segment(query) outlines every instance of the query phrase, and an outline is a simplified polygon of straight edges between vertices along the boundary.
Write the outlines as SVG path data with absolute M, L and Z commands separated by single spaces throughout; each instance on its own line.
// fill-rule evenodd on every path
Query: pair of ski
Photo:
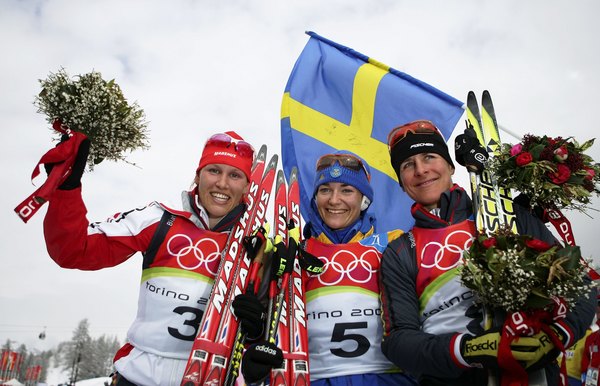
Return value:
M 495 177 L 485 168 L 480 174 L 470 170 L 469 172 L 477 230 L 481 232 L 494 232 L 504 226 L 508 226 L 515 234 L 517 230 L 516 219 L 513 206 L 511 191 L 498 185 Z M 501 141 L 492 100 L 489 92 L 485 90 L 482 95 L 482 115 L 479 109 L 477 99 L 473 91 L 468 92 L 467 103 L 467 130 L 468 134 L 476 136 L 482 146 L 486 148 L 491 158 L 495 152 L 500 150 Z
M 181 384 L 183 386 L 212 385 L 234 385 L 237 379 L 245 338 L 240 324 L 232 311 L 232 303 L 236 295 L 249 291 L 254 292 L 257 281 L 257 274 L 262 263 L 262 252 L 258 257 L 248 252 L 244 242 L 253 234 L 261 229 L 266 219 L 266 214 L 277 170 L 278 156 L 274 154 L 267 164 L 267 148 L 264 144 L 257 154 L 252 170 L 246 210 L 232 230 L 223 251 L 211 293 L 192 347 Z M 297 385 L 309 384 L 306 320 L 302 282 L 302 274 L 298 261 L 294 258 L 293 270 L 282 276 L 280 282 L 280 303 L 288 305 L 289 312 L 280 310 L 269 318 L 269 339 L 277 340 L 284 353 L 284 364 L 281 369 L 273 370 L 270 383 L 282 385 L 290 384 Z M 276 189 L 277 205 L 274 224 L 278 224 L 278 214 L 285 209 L 284 223 L 289 216 L 300 229 L 299 190 L 296 172 L 292 172 L 288 191 L 281 169 L 277 174 L 277 185 Z M 289 242 L 288 227 L 278 225 L 278 232 L 285 236 L 285 242 Z
M 308 362 L 308 338 L 306 324 L 305 302 L 303 280 L 304 258 L 300 259 L 300 239 L 301 221 L 299 201 L 299 185 L 297 168 L 292 168 L 288 187 L 283 171 L 279 170 L 276 177 L 274 216 L 273 252 L 271 257 L 272 275 L 268 283 L 268 311 L 266 319 L 266 338 L 270 343 L 274 343 L 282 350 L 284 359 L 281 367 L 273 369 L 269 377 L 269 385 L 309 385 Z M 243 351 L 243 339 L 236 341 L 234 357 L 237 362 L 232 369 L 232 379 L 236 378 L 238 374 L 237 370 Z M 230 385 L 227 378 L 225 384 Z
M 510 189 L 498 185 L 495 177 L 489 170 L 485 169 L 479 174 L 469 169 L 469 174 L 476 227 L 478 232 L 490 235 L 503 227 L 508 227 L 513 233 L 517 233 L 517 223 Z M 501 141 L 493 103 L 489 92 L 485 90 L 482 95 L 481 115 L 476 97 L 473 91 L 468 92 L 467 103 L 467 134 L 474 135 L 488 152 L 491 158 L 500 151 Z M 540 370 L 529 376 L 529 386 L 547 385 L 544 371 Z M 484 310 L 484 328 L 488 329 L 493 327 L 494 321 L 488 310 Z M 498 374 L 491 374 L 488 378 L 488 386 L 495 386 L 499 384 Z M 497 324 L 502 322 L 498 320 Z
M 286 183 L 283 171 L 279 171 L 276 185 L 274 219 L 276 248 L 283 248 L 278 259 L 278 267 L 274 267 L 274 273 L 269 286 L 269 299 L 267 333 L 267 341 L 277 344 L 284 354 L 284 360 L 281 367 L 272 370 L 268 384 L 273 386 L 298 385 L 310 385 L 308 366 L 308 345 L 307 324 L 303 279 L 304 272 L 299 255 L 300 251 L 301 222 L 298 172 L 297 168 L 293 168 L 290 174 L 289 183 L 286 190 Z

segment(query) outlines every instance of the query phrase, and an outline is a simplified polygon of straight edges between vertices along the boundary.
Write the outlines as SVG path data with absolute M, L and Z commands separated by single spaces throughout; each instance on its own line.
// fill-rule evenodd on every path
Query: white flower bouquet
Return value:
M 99 72 L 93 72 L 70 78 L 63 68 L 57 72 L 50 74 L 47 79 L 39 80 L 42 87 L 40 94 L 35 98 L 34 105 L 38 108 L 38 112 L 45 114 L 48 122 L 52 124 L 57 120 L 69 129 L 78 131 L 86 135 L 91 142 L 88 169 L 93 170 L 94 165 L 105 159 L 116 161 L 120 160 L 130 163 L 126 160 L 125 153 L 139 148 L 144 149 L 148 148 L 145 115 L 137 103 L 128 103 L 119 86 L 114 80 L 105 81 Z

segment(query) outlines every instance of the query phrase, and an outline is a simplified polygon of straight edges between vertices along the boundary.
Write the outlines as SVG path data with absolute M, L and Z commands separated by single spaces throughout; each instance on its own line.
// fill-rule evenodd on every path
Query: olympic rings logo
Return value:
M 443 271 L 446 271 L 454 268 L 460 264 L 463 251 L 469 248 L 474 238 L 470 232 L 463 230 L 457 230 L 447 235 L 443 244 L 435 241 L 431 241 L 424 246 L 421 252 L 421 267 L 426 268 L 436 268 Z M 435 248 L 433 252 L 431 248 Z
M 329 260 L 323 256 L 317 257 L 324 262 L 323 272 L 317 277 L 321 284 L 327 286 L 333 286 L 338 284 L 345 278 L 357 284 L 362 284 L 370 282 L 373 278 L 373 275 L 379 270 L 380 254 L 374 249 L 368 249 L 359 256 L 350 251 L 346 250 L 337 251 Z
M 221 254 L 218 243 L 213 238 L 204 238 L 200 239 L 194 243 L 190 237 L 184 234 L 175 234 L 168 240 L 166 247 L 169 254 L 176 258 L 180 267 L 186 270 L 195 270 L 203 265 L 209 273 L 216 275 L 216 269 L 211 269 L 213 262 L 220 258 Z M 182 241 L 176 243 L 175 239 L 183 238 L 185 242 L 184 246 L 177 250 L 173 250 L 179 247 Z

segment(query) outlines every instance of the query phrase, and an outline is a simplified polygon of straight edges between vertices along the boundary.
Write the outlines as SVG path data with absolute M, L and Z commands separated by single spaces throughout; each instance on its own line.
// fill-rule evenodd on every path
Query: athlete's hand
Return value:
M 549 335 L 542 331 L 531 338 L 538 340 L 536 341 L 535 351 L 532 352 L 533 358 L 523 363 L 524 367 L 529 371 L 533 371 L 541 369 L 547 366 L 550 362 L 554 362 L 560 353 L 560 351 L 553 343 Z M 558 333 L 555 329 L 551 327 L 554 334 L 562 340 L 562 335 Z
M 267 377 L 273 368 L 281 366 L 283 361 L 283 352 L 275 344 L 267 342 L 261 342 L 263 343 L 252 344 L 244 353 L 241 366 L 241 370 L 246 383 L 255 383 L 261 381 Z
M 89 154 L 90 142 L 88 138 L 85 138 L 80 144 L 75 160 L 70 173 L 62 184 L 58 186 L 58 190 L 72 190 L 81 186 L 81 180 Z M 49 164 L 44 164 L 45 171 L 49 175 L 55 165 L 51 163 Z M 69 135 L 63 134 L 61 140 L 56 146 L 59 146 L 70 139 Z
M 232 304 L 233 310 L 235 315 L 241 324 L 243 332 L 247 333 L 249 339 L 256 339 L 262 334 L 264 325 L 265 313 L 265 308 L 264 306 L 255 295 L 249 294 L 241 294 L 236 296 Z
M 460 353 L 464 361 L 473 367 L 488 368 L 498 368 L 498 362 L 497 358 L 500 339 L 500 335 L 498 331 L 488 331 L 476 336 L 470 335 L 463 335 L 460 344 Z
M 517 338 L 511 342 L 510 347 L 511 352 L 514 359 L 522 364 L 525 369 L 532 371 L 540 369 L 544 367 L 550 362 L 556 359 L 559 353 L 546 333 L 541 332 L 533 336 L 522 336 Z M 469 335 L 464 335 L 460 343 L 460 352 L 463 359 L 473 367 L 492 368 L 498 368 L 498 349 L 500 345 L 500 333 L 497 331 L 488 331 L 477 336 Z
M 464 133 L 457 136 L 455 140 L 455 158 L 459 164 L 466 167 L 470 171 L 480 174 L 485 169 L 485 163 L 489 157 L 489 155 L 485 148 L 479 142 L 473 129 L 468 127 L 464 132 Z

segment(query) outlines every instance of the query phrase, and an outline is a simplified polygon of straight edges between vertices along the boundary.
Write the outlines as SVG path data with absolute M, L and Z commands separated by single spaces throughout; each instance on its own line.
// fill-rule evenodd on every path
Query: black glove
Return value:
M 264 325 L 265 313 L 265 307 L 254 294 L 241 294 L 236 296 L 232 304 L 234 313 L 240 322 L 242 329 L 250 339 L 256 339 L 262 334 Z
M 513 199 L 513 201 L 522 207 L 526 209 L 536 217 L 540 219 L 542 222 L 546 223 L 550 222 L 546 212 L 542 207 L 531 202 L 530 197 L 527 195 L 522 193 Z
M 242 374 L 246 383 L 255 383 L 261 381 L 267 377 L 273 368 L 281 367 L 283 362 L 283 352 L 275 344 L 267 342 L 260 343 L 254 344 L 247 349 L 243 356 L 241 367 Z
M 73 165 L 70 173 L 62 184 L 58 186 L 58 190 L 72 190 L 81 186 L 81 180 L 89 154 L 90 142 L 88 137 L 81 142 Z M 47 174 L 49 175 L 55 164 L 43 164 Z M 68 135 L 64 134 L 57 146 L 71 138 Z
M 479 142 L 473 129 L 469 126 L 464 133 L 457 136 L 455 140 L 455 159 L 460 165 L 464 166 L 470 171 L 480 174 L 485 169 L 485 163 L 489 157 L 489 155 L 485 148 Z

